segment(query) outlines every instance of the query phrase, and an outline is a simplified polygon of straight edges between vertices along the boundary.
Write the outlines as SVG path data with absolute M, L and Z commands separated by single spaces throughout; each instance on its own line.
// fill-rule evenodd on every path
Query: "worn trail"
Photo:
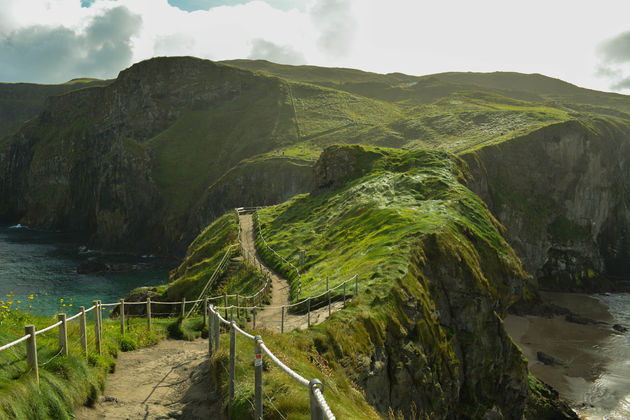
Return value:
M 282 311 L 280 306 L 289 305 L 290 301 L 290 284 L 288 280 L 277 273 L 265 263 L 255 248 L 255 236 L 253 220 L 251 214 L 241 214 L 238 219 L 241 226 L 240 240 L 243 246 L 256 260 L 265 270 L 269 272 L 271 276 L 272 285 L 270 306 L 260 311 L 257 316 L 257 327 L 261 327 L 267 329 L 277 331 L 281 331 L 281 325 Z M 285 331 L 289 331 L 297 328 L 307 328 L 308 324 L 307 315 L 298 315 L 290 314 L 285 308 Z M 329 315 L 328 305 L 311 311 L 311 325 L 316 325 L 326 320 Z M 333 302 L 331 305 L 331 313 L 343 307 L 343 302 Z
M 94 408 L 82 407 L 77 411 L 76 419 L 81 420 L 106 419 L 116 420 L 121 419 L 221 419 L 221 405 L 212 377 L 209 373 L 208 354 L 208 344 L 205 339 L 192 342 L 169 340 L 164 340 L 154 346 L 130 352 L 119 354 L 115 373 L 109 375 L 105 392 L 99 403 Z

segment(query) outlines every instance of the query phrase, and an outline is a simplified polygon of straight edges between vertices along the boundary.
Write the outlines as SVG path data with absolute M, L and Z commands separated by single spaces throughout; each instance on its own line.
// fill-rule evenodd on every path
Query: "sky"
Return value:
M 115 78 L 119 71 L 139 61 L 157 56 L 189 55 L 215 60 L 243 58 L 263 59 L 281 63 L 354 68 L 381 73 L 397 72 L 420 75 L 451 71 L 512 71 L 543 74 L 589 88 L 630 94 L 630 3 L 626 0 L 474 0 L 92 0 L 2 0 L 0 11 L 0 82 L 61 83 L 77 77 Z

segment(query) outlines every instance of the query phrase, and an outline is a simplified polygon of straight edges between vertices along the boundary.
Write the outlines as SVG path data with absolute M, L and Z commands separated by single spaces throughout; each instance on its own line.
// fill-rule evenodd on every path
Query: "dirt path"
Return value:
M 290 301 L 290 285 L 287 279 L 279 275 L 268 266 L 265 263 L 255 249 L 255 235 L 252 214 L 242 214 L 238 216 L 241 227 L 241 242 L 243 246 L 251 255 L 255 256 L 257 263 L 270 273 L 272 282 L 271 300 L 270 307 L 264 309 L 258 313 L 256 326 L 276 331 L 281 331 L 281 325 L 282 311 L 280 306 L 289 305 Z M 297 328 L 302 329 L 308 327 L 308 320 L 307 315 L 298 315 L 288 314 L 285 309 L 285 331 L 289 331 Z M 329 315 L 329 310 L 327 306 L 311 311 L 311 325 L 316 325 L 326 320 Z M 342 302 L 333 302 L 331 306 L 331 313 L 344 307 Z
M 165 340 L 155 346 L 125 353 L 118 353 L 116 372 L 109 375 L 105 392 L 99 403 L 94 408 L 82 407 L 77 410 L 76 419 L 81 420 L 106 419 L 110 420 L 127 419 L 221 419 L 221 403 L 216 396 L 215 385 L 209 372 L 207 343 L 205 339 L 193 342 Z

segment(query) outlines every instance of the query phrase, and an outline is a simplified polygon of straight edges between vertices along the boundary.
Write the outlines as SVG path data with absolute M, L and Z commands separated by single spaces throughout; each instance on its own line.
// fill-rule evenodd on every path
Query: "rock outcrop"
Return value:
M 630 124 L 619 120 L 598 118 L 591 120 L 572 120 L 543 128 L 528 135 L 462 155 L 473 174 L 469 187 L 484 199 L 492 212 L 506 228 L 506 237 L 521 259 L 526 270 L 534 276 L 541 288 L 568 290 L 600 290 L 611 286 L 610 279 L 630 275 L 630 156 Z
M 288 179 L 280 168 L 257 174 L 241 174 L 233 187 L 219 180 L 243 159 L 262 154 L 295 140 L 295 126 L 285 84 L 278 79 L 200 59 L 181 57 L 152 59 L 135 65 L 124 71 L 109 85 L 82 89 L 49 98 L 39 116 L 25 124 L 12 138 L 0 143 L 0 219 L 48 230 L 82 231 L 93 236 L 89 246 L 116 250 L 168 254 L 193 235 L 228 207 L 250 203 L 259 205 L 279 202 L 310 187 L 311 170 L 305 170 L 306 161 L 292 160 L 286 166 Z M 204 193 L 210 185 L 216 185 L 214 192 Z

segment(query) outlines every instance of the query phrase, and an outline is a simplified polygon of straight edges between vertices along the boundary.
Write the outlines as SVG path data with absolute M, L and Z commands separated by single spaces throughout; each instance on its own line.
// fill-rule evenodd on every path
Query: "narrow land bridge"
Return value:
M 251 210 L 237 209 L 239 220 L 239 246 L 243 260 L 267 275 L 267 284 L 255 295 L 243 297 L 245 302 L 260 302 L 265 293 L 271 293 L 271 304 L 267 306 L 239 306 L 239 295 L 235 295 L 237 304 L 228 307 L 228 295 L 211 298 L 205 297 L 207 290 L 217 278 L 219 266 L 204 289 L 204 297 L 192 302 L 150 302 L 125 302 L 106 304 L 95 301 L 95 305 L 67 319 L 65 314 L 60 314 L 57 323 L 38 331 L 32 326 L 25 326 L 26 336 L 0 347 L 0 352 L 25 341 L 27 348 L 27 363 L 39 383 L 36 339 L 37 335 L 58 328 L 60 349 L 58 355 L 68 355 L 68 323 L 76 319 L 80 322 L 80 339 L 86 358 L 88 353 L 88 332 L 86 328 L 87 312 L 94 311 L 94 339 L 97 353 L 101 353 L 102 311 L 108 307 L 119 307 L 122 335 L 125 331 L 125 305 L 146 304 L 147 326 L 151 330 L 151 306 L 157 304 L 181 305 L 181 316 L 185 317 L 186 304 L 195 304 L 188 315 L 202 302 L 204 322 L 209 321 L 209 344 L 202 341 L 191 342 L 166 340 L 153 347 L 120 354 L 117 373 L 111 375 L 105 396 L 96 408 L 80 407 L 76 419 L 109 419 L 222 418 L 221 405 L 210 376 L 201 365 L 208 365 L 207 357 L 203 357 L 209 350 L 211 355 L 218 350 L 221 323 L 230 333 L 230 400 L 234 397 L 235 347 L 237 333 L 255 342 L 257 352 L 256 361 L 261 360 L 263 353 L 292 379 L 309 389 L 311 398 L 311 419 L 335 419 L 325 400 L 319 380 L 306 380 L 279 360 L 265 345 L 261 336 L 252 336 L 237 326 L 233 319 L 235 309 L 238 316 L 242 311 L 253 315 L 249 326 L 282 332 L 297 328 L 305 328 L 322 322 L 335 311 L 345 307 L 346 300 L 358 293 L 357 276 L 343 282 L 321 295 L 304 299 L 298 303 L 290 304 L 290 281 L 274 272 L 263 260 L 255 248 L 255 231 Z M 256 400 L 255 405 L 256 419 L 262 419 L 262 363 L 255 363 Z M 298 305 L 307 306 L 306 315 L 290 314 L 289 309 Z M 328 302 L 319 308 L 311 310 L 311 299 L 322 299 L 327 297 Z M 332 302 L 332 290 L 343 288 L 343 300 Z M 207 303 L 211 300 L 224 302 L 225 308 L 215 307 Z M 353 285 L 355 290 L 346 296 L 347 284 Z M 259 232 L 264 243 L 276 256 L 281 257 L 268 246 Z M 231 246 L 224 257 L 230 257 Z M 221 316 L 220 311 L 225 311 L 225 318 Z

